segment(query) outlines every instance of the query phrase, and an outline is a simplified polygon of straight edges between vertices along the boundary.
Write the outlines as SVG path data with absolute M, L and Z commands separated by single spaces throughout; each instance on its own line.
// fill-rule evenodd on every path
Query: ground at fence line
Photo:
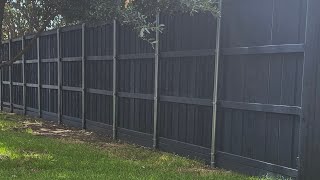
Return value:
M 200 162 L 171 154 L 152 150 L 127 144 L 122 142 L 115 142 L 108 137 L 85 131 L 58 125 L 46 121 L 10 114 L 0 114 L 0 179 L 96 179 L 220 179 L 227 180 L 246 179 L 250 180 L 267 179 L 271 178 L 263 178 L 249 177 L 222 170 L 214 170 L 209 168 Z

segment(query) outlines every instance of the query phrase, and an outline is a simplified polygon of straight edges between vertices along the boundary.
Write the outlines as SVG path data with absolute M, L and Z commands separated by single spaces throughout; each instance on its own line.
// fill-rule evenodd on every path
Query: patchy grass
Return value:
M 200 162 L 162 152 L 156 152 L 151 150 L 122 143 L 117 143 L 113 142 L 108 138 L 83 131 L 52 124 L 39 120 L 33 120 L 25 117 L 9 114 L 0 114 L 0 179 L 22 179 L 26 180 L 49 179 L 132 179 L 199 179 L 232 180 L 246 179 L 247 180 L 257 180 L 261 178 L 243 176 L 238 174 L 221 170 L 212 170 L 205 166 Z

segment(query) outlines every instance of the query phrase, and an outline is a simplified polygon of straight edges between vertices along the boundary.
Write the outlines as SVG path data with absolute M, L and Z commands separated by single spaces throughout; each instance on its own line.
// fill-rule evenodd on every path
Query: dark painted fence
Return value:
M 34 47 L 11 67 L 2 69 L 1 98 L 1 106 L 4 110 L 31 115 L 77 127 L 109 134 L 117 138 L 150 147 L 154 146 L 162 150 L 202 159 L 209 162 L 212 144 L 212 126 L 215 52 L 216 36 L 216 20 L 211 15 L 203 14 L 191 16 L 185 14 L 173 16 L 161 15 L 157 22 L 166 25 L 165 31 L 158 36 L 159 43 L 153 48 L 147 43 L 139 38 L 132 28 L 119 25 L 115 22 L 92 26 L 88 25 L 67 27 L 43 33 Z M 302 112 L 301 102 L 305 52 L 305 37 L 307 6 L 306 0 L 275 1 L 257 0 L 230 1 L 226 0 L 223 5 L 221 62 L 219 67 L 218 111 L 215 156 L 217 166 L 256 175 L 279 174 L 289 177 L 298 177 L 298 169 L 305 169 L 299 163 L 299 156 L 304 159 L 304 154 L 300 154 L 298 150 L 306 150 L 299 140 L 306 140 L 299 134 L 306 131 L 300 120 Z M 30 42 L 32 35 L 4 42 L 2 57 L 6 59 L 15 55 L 24 46 Z M 302 173 L 301 178 L 308 177 Z

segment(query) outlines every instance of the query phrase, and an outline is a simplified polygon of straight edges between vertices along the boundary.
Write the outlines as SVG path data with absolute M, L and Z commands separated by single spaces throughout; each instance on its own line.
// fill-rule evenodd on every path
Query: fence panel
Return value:
M 95 130 L 106 133 L 106 132 L 110 135 L 112 134 L 113 114 L 113 100 L 112 96 L 113 84 L 113 63 L 112 59 L 113 53 L 113 26 L 110 22 L 105 24 L 92 26 L 87 26 L 85 35 L 86 53 L 86 65 L 85 69 L 86 79 L 86 89 L 87 87 L 86 100 L 88 106 L 86 106 L 86 121 L 87 129 Z
M 190 16 L 186 14 L 178 16 L 162 15 L 160 19 L 160 24 L 166 24 L 164 32 L 160 34 L 160 72 L 159 90 L 160 96 L 159 119 L 159 148 L 171 152 L 177 152 L 184 155 L 200 157 L 208 162 L 210 159 L 212 116 L 212 103 L 214 71 L 214 57 L 216 26 L 216 20 L 208 14 L 202 14 L 195 16 Z
M 57 47 L 58 49 L 56 31 L 50 31 L 43 36 L 39 37 L 39 44 L 40 66 L 40 83 L 41 91 L 40 89 L 41 102 L 40 100 L 41 106 L 41 115 L 45 118 L 50 119 L 48 120 L 53 120 L 57 119 L 58 107 L 58 62 Z
M 225 1 L 223 13 L 224 13 L 222 35 L 223 55 L 221 75 L 220 104 L 220 117 L 218 121 L 217 154 L 218 166 L 239 170 L 258 175 L 268 172 L 276 173 L 291 177 L 298 177 L 298 168 L 301 104 L 302 73 L 304 56 L 303 50 L 305 22 L 305 2 L 298 0 L 287 2 L 255 1 L 247 0 L 239 2 L 233 2 Z
M 17 62 L 10 67 L 9 72 L 10 74 L 11 72 L 11 76 L 9 76 L 10 82 L 10 86 L 9 88 L 11 92 L 10 93 L 10 101 L 11 111 L 15 112 L 23 109 L 23 87 L 21 83 L 23 82 L 22 65 L 22 60 L 20 57 Z M 22 42 L 19 37 L 18 39 L 15 39 L 10 42 L 10 52 L 11 58 L 14 58 L 22 49 Z
M 26 85 L 25 90 L 26 97 L 25 98 L 25 104 L 26 114 L 31 115 L 35 115 L 40 112 L 38 112 L 38 69 L 37 64 L 38 60 L 37 53 L 37 43 L 33 44 L 30 50 L 26 52 L 24 56 L 25 62 L 24 72 L 25 74 L 25 81 Z M 33 36 L 26 36 L 25 39 L 25 47 L 29 45 L 31 43 Z
M 151 147 L 152 145 L 153 119 L 153 111 L 152 109 L 153 105 L 154 69 L 154 49 L 145 41 L 144 41 L 137 36 L 137 32 L 130 27 L 120 25 L 118 28 L 118 52 L 117 61 L 118 59 L 117 68 L 117 79 L 118 85 L 117 89 L 119 98 L 118 107 L 118 137 Z
M 9 67 L 5 67 L 1 69 L 1 80 L 2 78 L 1 87 L 1 93 L 2 91 L 1 98 L 1 109 L 3 110 L 6 108 L 10 108 L 10 86 Z M 1 61 L 7 61 L 9 58 L 9 43 L 5 42 L 7 43 L 3 43 L 1 50 Z
M 62 86 L 62 92 L 61 97 L 62 101 L 61 104 L 62 122 L 66 124 L 72 125 L 78 127 L 82 127 L 82 120 L 81 122 L 82 114 L 82 97 L 81 93 L 82 79 L 82 64 L 81 60 L 82 52 L 82 33 L 81 26 L 76 26 L 70 29 L 66 28 L 61 28 L 61 34 L 60 38 L 61 42 L 61 61 L 62 70 L 61 68 Z

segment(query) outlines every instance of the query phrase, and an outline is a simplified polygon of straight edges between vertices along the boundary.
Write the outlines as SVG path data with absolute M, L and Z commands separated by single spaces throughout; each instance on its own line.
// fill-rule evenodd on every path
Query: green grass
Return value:
M 20 179 L 29 180 L 46 179 L 102 179 L 200 179 L 233 180 L 245 179 L 252 180 L 257 180 L 261 178 L 243 176 L 238 174 L 220 170 L 210 170 L 200 162 L 162 152 L 157 152 L 150 150 L 129 145 L 112 143 L 105 147 L 92 143 L 87 142 L 81 143 L 69 138 L 53 138 L 35 135 L 31 129 L 23 127 L 23 123 L 20 116 L 12 115 L 0 114 L 0 179 Z

